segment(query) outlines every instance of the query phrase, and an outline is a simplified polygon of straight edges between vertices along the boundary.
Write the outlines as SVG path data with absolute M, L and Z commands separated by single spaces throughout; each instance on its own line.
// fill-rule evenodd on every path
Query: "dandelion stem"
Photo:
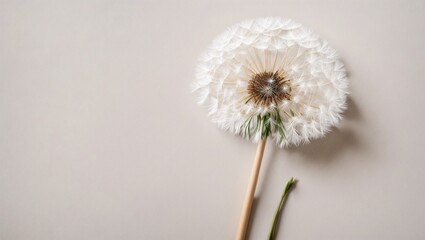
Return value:
M 280 200 L 279 204 L 275 212 L 275 213 L 272 225 L 269 233 L 268 240 L 274 240 L 276 236 L 277 232 L 277 224 L 282 212 L 283 206 L 287 197 L 294 186 L 296 182 L 296 179 L 292 177 L 287 183 L 283 193 Z
M 262 160 L 266 144 L 267 138 L 263 138 L 258 144 L 257 151 L 252 170 L 244 203 L 242 211 L 241 219 L 239 224 L 239 228 L 238 228 L 236 240 L 245 240 L 246 232 L 249 222 L 254 196 L 255 191 L 259 175 Z

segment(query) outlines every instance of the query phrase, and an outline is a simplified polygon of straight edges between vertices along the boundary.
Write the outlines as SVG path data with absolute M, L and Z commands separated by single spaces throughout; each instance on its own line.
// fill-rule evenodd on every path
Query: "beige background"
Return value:
M 338 50 L 349 71 L 351 96 L 344 123 L 325 138 L 299 148 L 279 149 L 268 143 L 261 173 L 249 239 L 266 239 L 274 211 L 285 183 L 290 176 L 301 179 L 287 202 L 277 239 L 298 240 L 328 240 L 425 239 L 425 198 L 424 113 L 425 1 L 419 1 L 248 1 L 0 1 L 0 240 L 93 239 L 215 239 L 234 239 L 256 145 L 222 132 L 207 120 L 205 109 L 197 105 L 189 89 L 197 57 L 213 38 L 229 25 L 244 19 L 262 16 L 280 16 L 293 18 L 311 28 Z

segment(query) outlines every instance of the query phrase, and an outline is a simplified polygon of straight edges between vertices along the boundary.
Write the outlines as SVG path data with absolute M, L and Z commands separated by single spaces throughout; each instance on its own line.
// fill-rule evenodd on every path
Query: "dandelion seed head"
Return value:
M 255 126 L 259 117 L 270 122 L 272 128 L 270 135 L 278 146 L 284 147 L 290 144 L 298 145 L 322 136 L 341 120 L 341 114 L 345 108 L 348 83 L 346 76 L 345 69 L 336 52 L 327 42 L 322 40 L 315 34 L 301 25 L 289 19 L 275 18 L 261 18 L 242 22 L 230 27 L 215 39 L 201 56 L 196 71 L 196 80 L 191 87 L 198 97 L 198 102 L 208 108 L 211 119 L 221 128 L 231 133 L 243 136 L 255 142 L 259 141 L 263 136 L 258 131 L 249 136 L 243 127 L 247 120 L 251 120 L 248 127 Z M 285 138 L 282 138 L 279 127 L 274 125 L 279 120 L 285 128 Z M 267 116 L 276 116 L 280 119 L 271 118 L 268 120 Z

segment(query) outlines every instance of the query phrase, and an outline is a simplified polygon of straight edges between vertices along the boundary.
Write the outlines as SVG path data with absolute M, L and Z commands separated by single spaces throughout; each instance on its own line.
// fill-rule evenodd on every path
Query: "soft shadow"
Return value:
M 343 121 L 346 119 L 350 121 L 357 121 L 361 120 L 361 114 L 360 110 L 354 101 L 349 95 L 347 98 L 347 108 L 345 112 L 343 113 L 344 117 Z
M 358 147 L 359 143 L 357 138 L 355 132 L 348 128 L 341 129 L 333 128 L 331 132 L 326 135 L 326 137 L 320 139 L 314 140 L 310 143 L 299 146 L 292 146 L 287 148 L 288 153 L 297 153 L 307 157 L 307 159 L 313 159 L 316 161 L 327 161 L 329 162 L 337 159 L 340 154 L 345 151 L 349 148 L 354 148 Z

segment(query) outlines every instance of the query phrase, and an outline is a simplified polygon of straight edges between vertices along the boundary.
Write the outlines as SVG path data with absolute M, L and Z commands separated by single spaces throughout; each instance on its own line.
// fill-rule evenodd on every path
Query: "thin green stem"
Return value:
M 277 232 L 277 226 L 278 220 L 280 216 L 282 211 L 283 205 L 285 202 L 285 200 L 296 182 L 296 179 L 292 177 L 287 183 L 283 193 L 280 200 L 279 204 L 275 212 L 275 213 L 272 225 L 269 233 L 268 240 L 274 240 L 276 236 Z

